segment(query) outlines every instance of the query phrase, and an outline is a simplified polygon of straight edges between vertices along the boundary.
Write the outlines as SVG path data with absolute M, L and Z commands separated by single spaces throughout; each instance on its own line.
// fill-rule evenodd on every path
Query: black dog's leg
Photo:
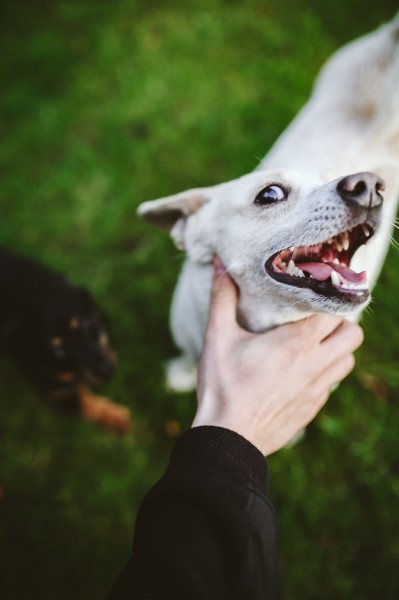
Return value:
M 125 434 L 131 430 L 131 418 L 129 409 L 113 402 L 103 397 L 96 396 L 90 389 L 84 386 L 63 388 L 54 389 L 48 392 L 47 397 L 51 404 L 63 410 L 72 415 L 78 415 L 111 431 Z

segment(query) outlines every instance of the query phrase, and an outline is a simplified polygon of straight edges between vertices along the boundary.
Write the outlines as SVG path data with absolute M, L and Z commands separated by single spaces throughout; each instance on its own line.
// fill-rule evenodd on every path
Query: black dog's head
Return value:
M 109 344 L 107 334 L 107 319 L 103 311 L 94 300 L 87 290 L 67 284 L 60 289 L 52 290 L 46 297 L 39 310 L 40 316 L 34 324 L 33 336 L 36 340 L 34 344 L 38 355 L 30 357 L 32 361 L 38 360 L 41 378 L 45 378 L 50 386 L 52 381 L 56 384 L 80 384 L 85 383 L 93 385 L 104 383 L 110 379 L 115 372 L 116 362 L 116 356 Z

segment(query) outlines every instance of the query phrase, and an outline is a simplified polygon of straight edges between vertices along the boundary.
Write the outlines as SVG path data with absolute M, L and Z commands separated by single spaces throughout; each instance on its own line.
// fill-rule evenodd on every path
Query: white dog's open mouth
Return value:
M 290 247 L 279 252 L 268 259 L 265 266 L 268 273 L 279 282 L 304 288 L 308 288 L 319 294 L 327 296 L 337 296 L 350 302 L 360 303 L 366 300 L 369 294 L 367 282 L 367 275 L 365 271 L 358 273 L 350 268 L 350 262 L 357 249 L 368 241 L 374 233 L 373 228 L 366 223 L 362 223 L 323 242 L 308 246 Z

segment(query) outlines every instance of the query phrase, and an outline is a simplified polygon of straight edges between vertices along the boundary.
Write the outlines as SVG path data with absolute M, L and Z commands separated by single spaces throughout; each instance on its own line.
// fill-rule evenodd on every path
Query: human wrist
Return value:
M 264 446 L 259 440 L 256 434 L 256 430 L 252 424 L 247 422 L 238 416 L 229 414 L 227 412 L 223 412 L 216 414 L 215 411 L 203 409 L 202 406 L 197 412 L 191 426 L 193 428 L 205 426 L 210 426 L 223 428 L 234 432 L 243 437 L 265 455 Z
M 266 492 L 267 480 L 267 464 L 262 453 L 248 440 L 238 433 L 227 428 L 215 426 L 198 426 L 186 431 L 177 441 L 173 449 L 169 468 L 180 474 L 182 470 L 189 469 L 191 473 L 198 468 L 209 472 L 216 469 L 231 472 L 236 477 L 250 478 L 262 489 Z

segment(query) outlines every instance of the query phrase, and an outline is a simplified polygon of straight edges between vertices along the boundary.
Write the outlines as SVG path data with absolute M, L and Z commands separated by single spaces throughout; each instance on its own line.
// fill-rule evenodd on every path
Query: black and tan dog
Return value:
M 86 289 L 74 285 L 62 275 L 37 262 L 0 247 L 0 350 L 14 361 L 22 372 L 34 385 L 43 396 L 54 404 L 76 410 L 84 417 L 115 431 L 126 432 L 130 429 L 130 415 L 128 409 L 103 398 L 96 397 L 91 391 L 91 387 L 105 383 L 113 376 L 116 365 L 116 356 L 109 344 L 106 331 L 107 317 Z

